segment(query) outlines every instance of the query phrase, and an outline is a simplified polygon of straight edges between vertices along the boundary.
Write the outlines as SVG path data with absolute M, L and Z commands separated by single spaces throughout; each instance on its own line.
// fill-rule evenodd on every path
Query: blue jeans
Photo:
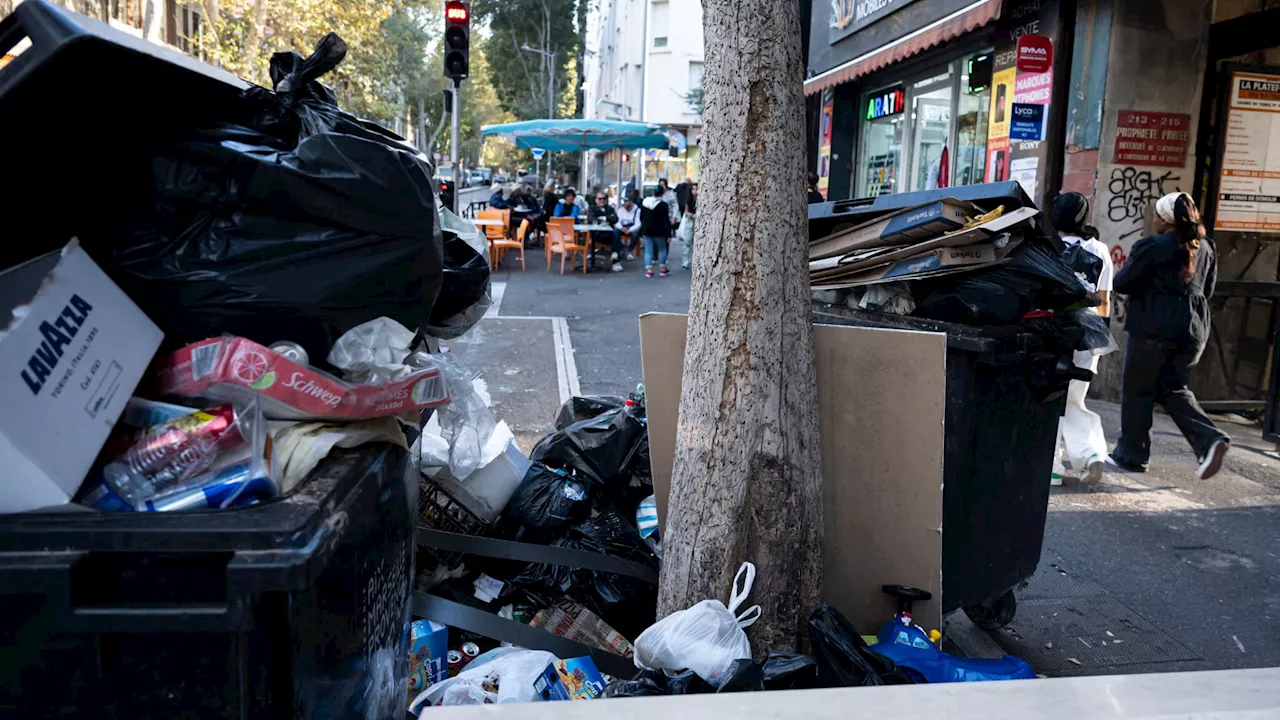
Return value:
M 668 237 L 644 236 L 643 238 L 645 246 L 645 268 L 652 268 L 655 263 L 655 254 L 656 256 L 656 263 L 660 266 L 665 267 L 667 262 L 668 252 Z

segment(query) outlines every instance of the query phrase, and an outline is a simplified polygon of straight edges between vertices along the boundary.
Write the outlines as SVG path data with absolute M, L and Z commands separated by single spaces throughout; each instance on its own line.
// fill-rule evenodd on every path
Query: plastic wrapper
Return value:
M 545 437 L 533 449 L 529 457 L 550 467 L 566 469 L 589 482 L 600 491 L 603 499 L 613 502 L 630 497 L 630 510 L 652 491 L 650 479 L 647 492 L 642 481 L 638 480 L 633 487 L 632 474 L 632 462 L 642 448 L 647 454 L 647 428 L 638 409 L 625 407 L 605 412 L 588 420 L 572 424 Z
M 405 363 L 412 350 L 415 334 L 391 318 L 380 317 L 360 324 L 343 334 L 334 344 L 326 358 L 329 364 L 343 371 L 344 380 L 360 384 L 378 384 L 400 379 L 419 370 Z
M 440 407 L 437 413 L 441 434 L 448 447 L 448 464 L 452 478 L 464 483 L 473 472 L 493 461 L 505 448 L 505 443 L 494 447 L 491 443 L 497 424 L 487 401 L 476 388 L 473 375 L 460 365 L 451 354 L 441 353 L 433 357 L 442 371 L 452 399 L 448 405 Z
M 1084 335 L 1078 350 L 1088 350 L 1095 356 L 1101 356 L 1117 351 L 1119 347 L 1111 333 L 1107 320 L 1091 310 L 1083 309 L 1077 309 L 1064 312 L 1071 321 L 1079 325 L 1084 330 Z
M 1031 310 L 1057 311 L 1076 306 L 1096 304 L 1097 297 L 1089 292 L 1063 260 L 1036 243 L 1023 242 L 1003 264 L 963 274 L 957 279 L 951 276 L 932 281 L 919 281 L 918 302 L 914 315 L 938 320 L 975 325 L 1004 325 L 1017 323 Z
M 556 601 L 550 606 L 537 611 L 529 623 L 530 626 L 546 630 L 556 635 L 580 642 L 605 651 L 627 658 L 633 657 L 634 648 L 628 639 L 585 607 L 569 598 L 565 597 Z
M 534 688 L 535 681 L 557 657 L 549 652 L 510 647 L 499 647 L 482 654 L 466 665 L 458 675 L 435 684 L 420 694 L 411 702 L 409 712 L 418 714 L 427 706 L 464 705 L 535 701 L 540 699 Z
M 240 499 L 263 500 L 276 494 L 266 442 L 266 429 L 257 402 L 235 406 L 228 402 L 209 407 L 150 426 L 137 435 L 129 447 L 105 464 L 99 481 L 91 483 L 79 502 L 107 511 L 172 511 L 231 507 Z
M 339 62 L 346 46 L 330 34 L 310 59 L 279 52 L 271 60 L 276 92 L 254 87 L 223 115 L 240 121 L 180 131 L 159 145 L 134 195 L 116 205 L 120 220 L 100 223 L 80 236 L 85 249 L 164 332 L 171 347 L 226 333 L 245 337 L 265 346 L 284 338 L 302 345 L 313 358 L 324 358 L 339 335 L 373 317 L 388 316 L 414 329 L 427 323 L 441 286 L 444 262 L 431 167 L 426 157 L 391 133 L 338 110 L 332 92 L 314 80 Z
M 444 264 L 442 288 L 436 303 L 432 308 L 428 324 L 423 329 L 427 334 L 444 339 L 456 338 L 470 329 L 484 316 L 492 302 L 490 294 L 490 270 L 487 240 L 475 225 L 459 217 L 446 208 L 440 208 L 440 221 L 444 236 Z
M 512 580 L 512 584 L 550 598 L 565 595 L 583 604 L 626 637 L 634 637 L 652 624 L 657 600 L 657 589 L 655 585 L 636 578 L 606 572 L 548 564 L 531 564 L 518 576 Z M 616 512 L 607 512 L 575 526 L 551 545 L 611 555 L 658 570 L 658 562 L 632 525 Z
M 823 687 L 845 687 L 911 684 L 910 679 L 890 660 L 870 650 L 852 625 L 842 614 L 824 602 L 809 620 L 810 643 L 817 662 L 817 675 L 819 684 Z
M 435 367 L 419 370 L 398 380 L 376 385 L 356 385 L 342 381 L 311 366 L 298 363 L 248 339 L 235 336 L 208 339 L 182 348 L 157 362 L 157 390 L 164 395 L 246 404 L 256 398 L 265 416 L 271 419 L 296 420 L 352 420 L 393 415 L 447 403 L 449 396 L 441 371 Z
M 760 614 L 760 606 L 753 606 L 738 614 L 734 614 L 750 592 L 755 573 L 754 565 L 745 562 L 736 574 L 729 606 L 717 600 L 705 600 L 685 610 L 678 611 L 658 621 L 642 633 L 635 641 L 635 664 L 642 669 L 676 671 L 689 670 L 717 689 L 730 678 L 736 660 L 751 659 L 751 646 L 743 629 L 753 624 Z M 737 588 L 742 580 L 742 589 Z
M 555 430 L 560 431 L 576 423 L 592 419 L 607 411 L 614 410 L 624 407 L 625 399 L 619 396 L 573 396 L 559 408 L 555 422 Z
M 551 469 L 540 463 L 534 461 L 519 487 L 511 497 L 504 512 L 504 521 L 512 531 L 507 534 L 528 540 L 549 539 L 588 517 L 591 511 L 591 503 L 586 485 L 562 470 Z

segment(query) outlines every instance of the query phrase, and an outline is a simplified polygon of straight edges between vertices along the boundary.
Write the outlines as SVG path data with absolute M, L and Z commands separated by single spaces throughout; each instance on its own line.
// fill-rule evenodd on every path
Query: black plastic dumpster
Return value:
M 1042 547 L 1058 421 L 1065 408 L 1065 389 L 1075 371 L 1071 366 L 1072 347 L 1021 326 L 974 327 L 814 303 L 813 316 L 815 323 L 939 332 L 947 334 L 943 516 L 943 610 L 948 611 L 963 607 L 976 623 L 991 630 L 1011 622 L 1017 609 L 1012 589 L 1035 573 Z M 973 202 L 987 210 L 1003 203 L 1007 209 L 1033 205 L 1016 182 L 972 186 L 810 205 L 810 237 L 819 237 L 884 214 L 947 197 Z M 1047 238 L 1048 225 L 1039 223 Z
M 404 717 L 417 480 L 406 481 L 407 452 L 381 443 L 353 450 L 334 450 L 294 492 L 280 499 L 243 509 L 177 513 L 32 513 L 0 517 L 0 717 L 191 718 L 398 718 Z

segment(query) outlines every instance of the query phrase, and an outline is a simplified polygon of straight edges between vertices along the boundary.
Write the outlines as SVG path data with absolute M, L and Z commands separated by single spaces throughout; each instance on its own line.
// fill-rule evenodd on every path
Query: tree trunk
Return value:
M 705 67 L 701 189 L 696 233 L 693 284 L 680 413 L 659 596 L 659 617 L 709 598 L 725 600 L 739 563 L 753 561 L 758 571 L 753 596 L 764 612 L 749 634 L 755 654 L 803 647 L 805 620 L 821 600 L 822 497 L 816 390 L 807 266 L 807 227 L 804 122 L 799 14 L 797 0 L 704 0 Z
M 259 43 L 264 34 L 266 18 L 266 0 L 254 0 L 253 13 L 242 59 L 249 76 L 253 75 L 251 69 L 256 63 L 261 61 Z

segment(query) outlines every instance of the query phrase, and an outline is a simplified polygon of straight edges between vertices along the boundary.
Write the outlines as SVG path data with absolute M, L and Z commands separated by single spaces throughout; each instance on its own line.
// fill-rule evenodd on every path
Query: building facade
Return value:
M 594 55 L 588 57 L 586 117 L 655 123 L 678 130 L 688 138 L 688 149 L 676 155 L 667 150 L 595 153 L 591 165 L 592 180 L 606 185 L 617 183 L 620 170 L 623 184 L 643 178 L 643 182 L 654 185 L 659 177 L 667 177 L 673 184 L 686 177 L 697 178 L 697 140 L 701 127 L 701 115 L 689 96 L 701 88 L 703 63 L 702 7 L 699 0 L 602 0 L 599 10 L 599 32 Z
M 1079 191 L 1092 199 L 1092 223 L 1121 267 L 1135 242 L 1152 233 L 1151 204 L 1164 193 L 1186 191 L 1200 204 L 1219 257 L 1219 290 L 1212 302 L 1214 329 L 1192 387 L 1211 408 L 1275 406 L 1280 265 L 1280 33 L 1274 32 L 1280 13 L 1264 0 L 876 0 L 812 2 L 805 91 L 809 101 L 811 163 L 829 200 L 1013 179 L 1043 208 L 1062 190 Z M 1118 398 L 1123 352 L 1104 357 L 1091 394 Z M 1116 299 L 1112 330 L 1123 346 L 1124 301 Z M 1280 431 L 1273 411 L 1270 432 Z

